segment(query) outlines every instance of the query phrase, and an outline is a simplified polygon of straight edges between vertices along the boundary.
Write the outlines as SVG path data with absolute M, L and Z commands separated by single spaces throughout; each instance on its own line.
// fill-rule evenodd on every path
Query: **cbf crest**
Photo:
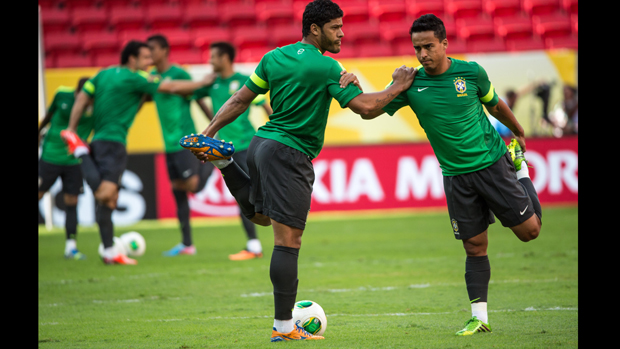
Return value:
M 456 238 L 459 238 L 460 236 L 460 234 L 457 221 L 455 219 L 451 219 L 451 223 L 454 234 Z
M 467 87 L 465 79 L 462 77 L 458 77 L 453 80 L 454 81 L 454 85 L 457 92 L 457 97 L 462 97 L 467 96 L 466 89 L 467 91 Z

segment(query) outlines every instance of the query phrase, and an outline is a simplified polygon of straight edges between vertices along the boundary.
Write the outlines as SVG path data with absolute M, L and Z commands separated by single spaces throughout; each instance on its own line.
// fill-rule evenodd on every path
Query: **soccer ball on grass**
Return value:
M 133 231 L 121 235 L 120 238 L 128 257 L 137 257 L 141 256 L 145 253 L 146 247 L 146 243 L 144 237 L 140 233 Z
M 302 327 L 308 332 L 314 335 L 322 335 L 325 331 L 327 325 L 327 321 L 325 313 L 322 307 L 318 303 L 308 300 L 303 300 L 295 303 L 292 314 L 294 323 L 295 323 Z
M 116 254 L 122 254 L 126 255 L 127 252 L 126 252 L 124 244 L 121 240 L 120 238 L 115 236 L 113 239 L 114 244 L 113 245 L 114 250 L 115 248 Z M 104 248 L 103 243 L 100 243 L 100 244 L 98 248 L 98 252 L 101 258 L 104 258 L 103 253 L 104 255 Z

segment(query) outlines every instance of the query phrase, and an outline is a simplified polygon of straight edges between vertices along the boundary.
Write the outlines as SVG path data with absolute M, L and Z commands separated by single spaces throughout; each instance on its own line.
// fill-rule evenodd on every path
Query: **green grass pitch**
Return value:
M 460 241 L 454 240 L 446 211 L 418 213 L 310 216 L 299 257 L 299 284 L 297 300 L 315 300 L 326 310 L 328 325 L 322 342 L 269 343 L 273 321 L 273 299 L 269 271 L 273 235 L 270 227 L 257 227 L 265 252 L 263 259 L 233 262 L 227 259 L 228 254 L 237 252 L 245 246 L 245 236 L 238 220 L 194 221 L 193 235 L 197 256 L 162 257 L 162 252 L 180 241 L 180 233 L 175 222 L 163 223 L 145 221 L 130 227 L 116 227 L 115 236 L 136 229 L 146 238 L 147 250 L 137 266 L 105 266 L 96 253 L 100 240 L 96 227 L 79 227 L 78 246 L 88 258 L 83 261 L 64 260 L 64 233 L 62 229 L 47 230 L 39 226 L 38 277 L 38 348 L 272 348 L 276 346 L 341 348 L 577 348 L 578 341 L 578 207 L 544 208 L 543 226 L 539 239 L 526 243 L 521 242 L 498 222 L 489 228 L 489 255 L 492 271 L 488 307 L 493 332 L 458 338 L 454 335 L 471 315 L 464 279 L 465 255 Z

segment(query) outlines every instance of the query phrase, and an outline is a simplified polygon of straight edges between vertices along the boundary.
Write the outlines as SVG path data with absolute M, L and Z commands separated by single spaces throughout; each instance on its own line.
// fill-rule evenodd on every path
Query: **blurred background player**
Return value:
M 179 145 L 179 140 L 182 136 L 192 133 L 197 133 L 190 111 L 191 96 L 157 92 L 147 99 L 155 102 L 156 107 L 161 126 L 165 151 L 167 168 L 177 209 L 177 215 L 180 225 L 182 241 L 169 250 L 164 252 L 164 256 L 191 255 L 197 253 L 192 241 L 190 221 L 190 211 L 187 192 L 196 193 L 203 189 L 214 167 L 211 163 L 202 164 L 196 162 L 194 157 Z M 151 51 L 154 67 L 150 73 L 154 79 L 159 79 L 163 81 L 176 80 L 186 80 L 191 81 L 190 75 L 181 67 L 169 61 L 170 46 L 165 36 L 161 35 L 153 35 L 146 40 Z
M 137 261 L 115 251 L 113 244 L 114 230 L 112 219 L 112 213 L 117 206 L 121 178 L 126 166 L 127 157 L 126 144 L 128 131 L 142 102 L 144 93 L 152 95 L 158 92 L 191 95 L 193 91 L 205 85 L 206 81 L 152 81 L 144 70 L 153 64 L 150 49 L 146 43 L 138 41 L 130 41 L 124 47 L 120 56 L 120 65 L 109 67 L 98 72 L 96 76 L 87 81 L 78 95 L 72 109 L 69 124 L 66 130 L 61 131 L 61 136 L 67 144 L 70 153 L 81 160 L 81 167 L 84 178 L 94 193 L 96 216 L 104 249 L 103 260 L 104 264 L 137 264 Z M 85 108 L 93 101 L 94 134 L 89 147 L 77 134 L 77 128 Z
M 194 97 L 199 101 L 200 106 L 210 120 L 213 116 L 232 95 L 241 88 L 243 84 L 249 77 L 233 70 L 233 63 L 235 56 L 235 48 L 228 42 L 217 42 L 210 45 L 210 63 L 213 68 L 214 82 L 210 85 L 195 91 Z M 218 131 L 217 138 L 227 142 L 232 141 L 235 148 L 234 159 L 247 174 L 248 170 L 246 161 L 249 144 L 256 131 L 249 119 L 250 110 L 248 109 L 235 120 Z M 228 255 L 230 260 L 244 260 L 263 257 L 262 246 L 256 234 L 256 227 L 248 218 L 241 214 L 240 215 L 247 238 L 246 248 L 235 254 Z M 268 116 L 273 112 L 264 95 L 260 95 L 251 103 L 263 107 Z M 202 99 L 207 96 L 211 97 L 213 112 L 209 109 Z M 191 157 L 196 162 L 190 152 L 184 152 Z M 180 149 L 178 141 L 181 137 L 177 137 L 177 145 Z
M 221 107 L 197 142 L 204 141 L 208 146 L 198 146 L 193 152 L 200 161 L 212 161 L 220 170 L 227 186 L 239 204 L 244 215 L 254 223 L 265 226 L 271 225 L 274 232 L 274 246 L 270 267 L 270 277 L 273 287 L 275 313 L 271 341 L 303 340 L 325 339 L 310 334 L 292 320 L 292 310 L 296 299 L 298 282 L 298 258 L 311 200 L 312 187 L 315 177 L 312 160 L 321 152 L 331 100 L 335 98 L 342 107 L 348 107 L 360 114 L 369 113 L 382 108 L 411 84 L 415 75 L 414 68 L 400 67 L 393 74 L 394 84 L 382 91 L 374 93 L 364 93 L 353 83 L 343 88 L 341 83 L 343 67 L 339 62 L 322 54 L 340 52 L 343 35 L 343 12 L 338 5 L 328 0 L 315 0 L 307 5 L 303 13 L 302 26 L 303 39 L 299 42 L 274 49 L 263 56 L 254 72 L 241 88 Z M 212 139 L 218 131 L 241 115 L 258 95 L 270 91 L 273 113 L 266 124 L 260 127 L 250 143 L 247 158 L 249 175 L 245 173 L 233 158 L 221 159 L 210 157 L 223 142 Z
M 43 129 L 49 124 L 49 128 L 45 133 L 39 165 L 39 201 L 60 176 L 62 183 L 63 198 L 65 206 L 65 221 L 66 241 L 64 255 L 66 259 L 86 259 L 85 255 L 78 251 L 76 242 L 78 221 L 77 214 L 78 195 L 83 193 L 83 178 L 78 159 L 67 153 L 67 148 L 60 136 L 60 132 L 68 127 L 70 115 L 75 99 L 88 77 L 84 77 L 78 80 L 77 87 L 59 86 L 44 118 L 40 124 L 38 136 L 40 142 Z M 77 128 L 77 133 L 80 138 L 87 139 L 91 132 L 93 127 L 92 106 L 88 106 L 84 113 Z
M 423 126 L 442 170 L 444 187 L 449 215 L 455 238 L 461 240 L 466 253 L 465 280 L 473 315 L 456 334 L 460 336 L 471 335 L 478 332 L 491 332 L 487 310 L 487 296 L 491 272 L 488 254 L 488 226 L 498 217 L 503 226 L 509 227 L 521 241 L 527 242 L 537 238 L 541 228 L 542 209 L 532 182 L 523 153 L 526 149 L 524 131 L 505 102 L 499 99 L 484 69 L 479 64 L 455 59 L 446 55 L 448 42 L 443 22 L 433 14 L 426 14 L 414 21 L 409 31 L 420 67 L 420 71 L 412 85 L 381 110 L 363 115 L 363 119 L 372 119 L 386 112 L 391 115 L 404 106 L 410 106 Z M 510 129 L 515 136 L 508 147 L 491 125 L 483 109 L 483 104 L 489 113 Z

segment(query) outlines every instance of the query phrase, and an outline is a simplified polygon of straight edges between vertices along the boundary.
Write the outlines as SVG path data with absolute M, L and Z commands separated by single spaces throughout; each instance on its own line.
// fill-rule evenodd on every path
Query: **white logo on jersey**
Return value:
M 297 52 L 298 55 L 303 53 L 304 51 L 304 49 L 299 49 Z

